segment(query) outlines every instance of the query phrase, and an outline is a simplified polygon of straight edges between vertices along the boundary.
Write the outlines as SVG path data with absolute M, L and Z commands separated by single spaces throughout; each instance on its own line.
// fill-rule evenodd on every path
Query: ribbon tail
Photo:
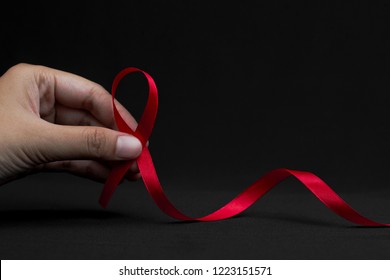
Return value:
M 104 208 L 106 208 L 110 200 L 118 185 L 121 181 L 130 167 L 131 163 L 130 161 L 126 161 L 126 162 L 121 163 L 113 167 L 107 179 L 100 197 L 99 200 L 100 205 Z
M 390 224 L 379 223 L 371 220 L 363 216 L 355 210 L 347 203 L 321 179 L 313 173 L 302 171 L 291 170 L 283 168 L 273 170 L 262 176 L 233 199 L 224 206 L 208 215 L 202 217 L 196 218 L 189 217 L 177 210 L 165 194 L 157 175 L 149 150 L 146 147 L 137 161 L 144 183 L 149 193 L 159 208 L 170 217 L 180 220 L 195 221 L 215 221 L 230 218 L 241 213 L 251 206 L 278 184 L 288 178 L 293 177 L 300 181 L 308 190 L 328 208 L 341 217 L 353 223 L 364 226 L 377 227 L 388 227 Z

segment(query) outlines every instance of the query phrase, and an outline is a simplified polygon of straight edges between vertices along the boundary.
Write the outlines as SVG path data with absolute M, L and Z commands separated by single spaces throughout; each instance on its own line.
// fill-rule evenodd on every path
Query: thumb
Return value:
M 142 146 L 140 142 L 136 137 L 106 128 L 90 126 L 66 126 L 53 124 L 49 124 L 48 135 L 46 141 L 41 141 L 40 153 L 49 161 L 65 160 L 70 159 L 87 159 L 110 160 L 129 160 L 137 158 L 140 154 L 142 150 Z

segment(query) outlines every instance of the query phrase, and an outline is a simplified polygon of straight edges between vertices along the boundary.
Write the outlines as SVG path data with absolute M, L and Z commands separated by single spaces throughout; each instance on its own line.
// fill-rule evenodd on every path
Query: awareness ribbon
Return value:
M 291 170 L 282 168 L 273 170 L 264 175 L 247 188 L 224 206 L 210 214 L 199 218 L 195 218 L 189 217 L 179 211 L 175 207 L 166 196 L 160 183 L 148 148 L 146 144 L 151 134 L 156 118 L 158 107 L 158 97 L 157 88 L 153 79 L 149 74 L 137 68 L 130 67 L 124 69 L 118 73 L 113 82 L 112 87 L 112 103 L 115 120 L 119 131 L 133 135 L 139 139 L 143 147 L 141 154 L 136 161 L 145 186 L 151 196 L 158 207 L 165 213 L 175 219 L 189 221 L 215 221 L 229 218 L 237 215 L 247 209 L 276 185 L 287 178 L 291 176 L 296 178 L 322 202 L 327 207 L 343 218 L 359 225 L 375 227 L 388 227 L 390 224 L 379 223 L 371 220 L 363 216 L 351 207 L 324 182 L 319 177 L 312 173 L 304 171 Z M 134 72 L 139 72 L 143 74 L 147 80 L 149 88 L 148 99 L 145 108 L 138 125 L 135 131 L 128 126 L 119 113 L 115 105 L 115 93 L 119 83 L 125 76 Z M 118 185 L 130 167 L 131 161 L 125 161 L 115 166 L 114 166 L 104 186 L 99 202 L 105 208 Z

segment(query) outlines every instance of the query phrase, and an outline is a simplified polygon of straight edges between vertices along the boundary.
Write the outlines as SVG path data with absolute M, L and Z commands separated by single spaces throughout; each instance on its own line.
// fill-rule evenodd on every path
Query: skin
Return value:
M 19 64 L 12 67 L 0 77 L 0 185 L 34 172 L 47 171 L 65 171 L 101 182 L 106 179 L 114 162 L 124 160 L 134 160 L 132 166 L 127 175 L 128 179 L 135 180 L 141 177 L 134 159 L 138 157 L 142 149 L 140 142 L 135 137 L 116 131 L 111 102 L 111 96 L 102 86 L 77 75 L 38 65 Z M 127 123 L 134 129 L 137 125 L 136 121 L 123 106 L 117 102 L 116 106 Z

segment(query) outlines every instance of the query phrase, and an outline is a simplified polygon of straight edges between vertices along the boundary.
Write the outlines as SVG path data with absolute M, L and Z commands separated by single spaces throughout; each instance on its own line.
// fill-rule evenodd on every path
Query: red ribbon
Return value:
M 159 208 L 165 213 L 173 218 L 180 220 L 203 221 L 213 221 L 225 219 L 232 217 L 244 211 L 264 195 L 272 188 L 280 182 L 291 176 L 295 177 L 315 195 L 321 202 L 338 215 L 358 225 L 378 227 L 390 226 L 390 224 L 384 224 L 376 222 L 364 217 L 351 207 L 324 182 L 318 177 L 310 172 L 285 169 L 277 169 L 273 170 L 261 177 L 236 197 L 224 206 L 212 213 L 203 217 L 197 218 L 188 217 L 175 208 L 166 196 L 160 183 L 148 148 L 146 144 L 151 134 L 155 121 L 158 108 L 158 97 L 157 88 L 153 79 L 148 73 L 136 68 L 131 67 L 123 70 L 115 77 L 112 87 L 112 100 L 114 115 L 117 126 L 120 131 L 133 135 L 141 141 L 143 148 L 141 155 L 138 157 L 137 162 L 143 181 L 149 193 Z M 149 87 L 149 94 L 146 106 L 140 121 L 135 131 L 128 126 L 119 113 L 114 102 L 116 89 L 121 79 L 128 74 L 134 72 L 140 72 L 146 77 Z M 130 167 L 130 160 L 116 165 L 112 170 L 106 182 L 100 198 L 100 204 L 105 208 L 118 185 Z

